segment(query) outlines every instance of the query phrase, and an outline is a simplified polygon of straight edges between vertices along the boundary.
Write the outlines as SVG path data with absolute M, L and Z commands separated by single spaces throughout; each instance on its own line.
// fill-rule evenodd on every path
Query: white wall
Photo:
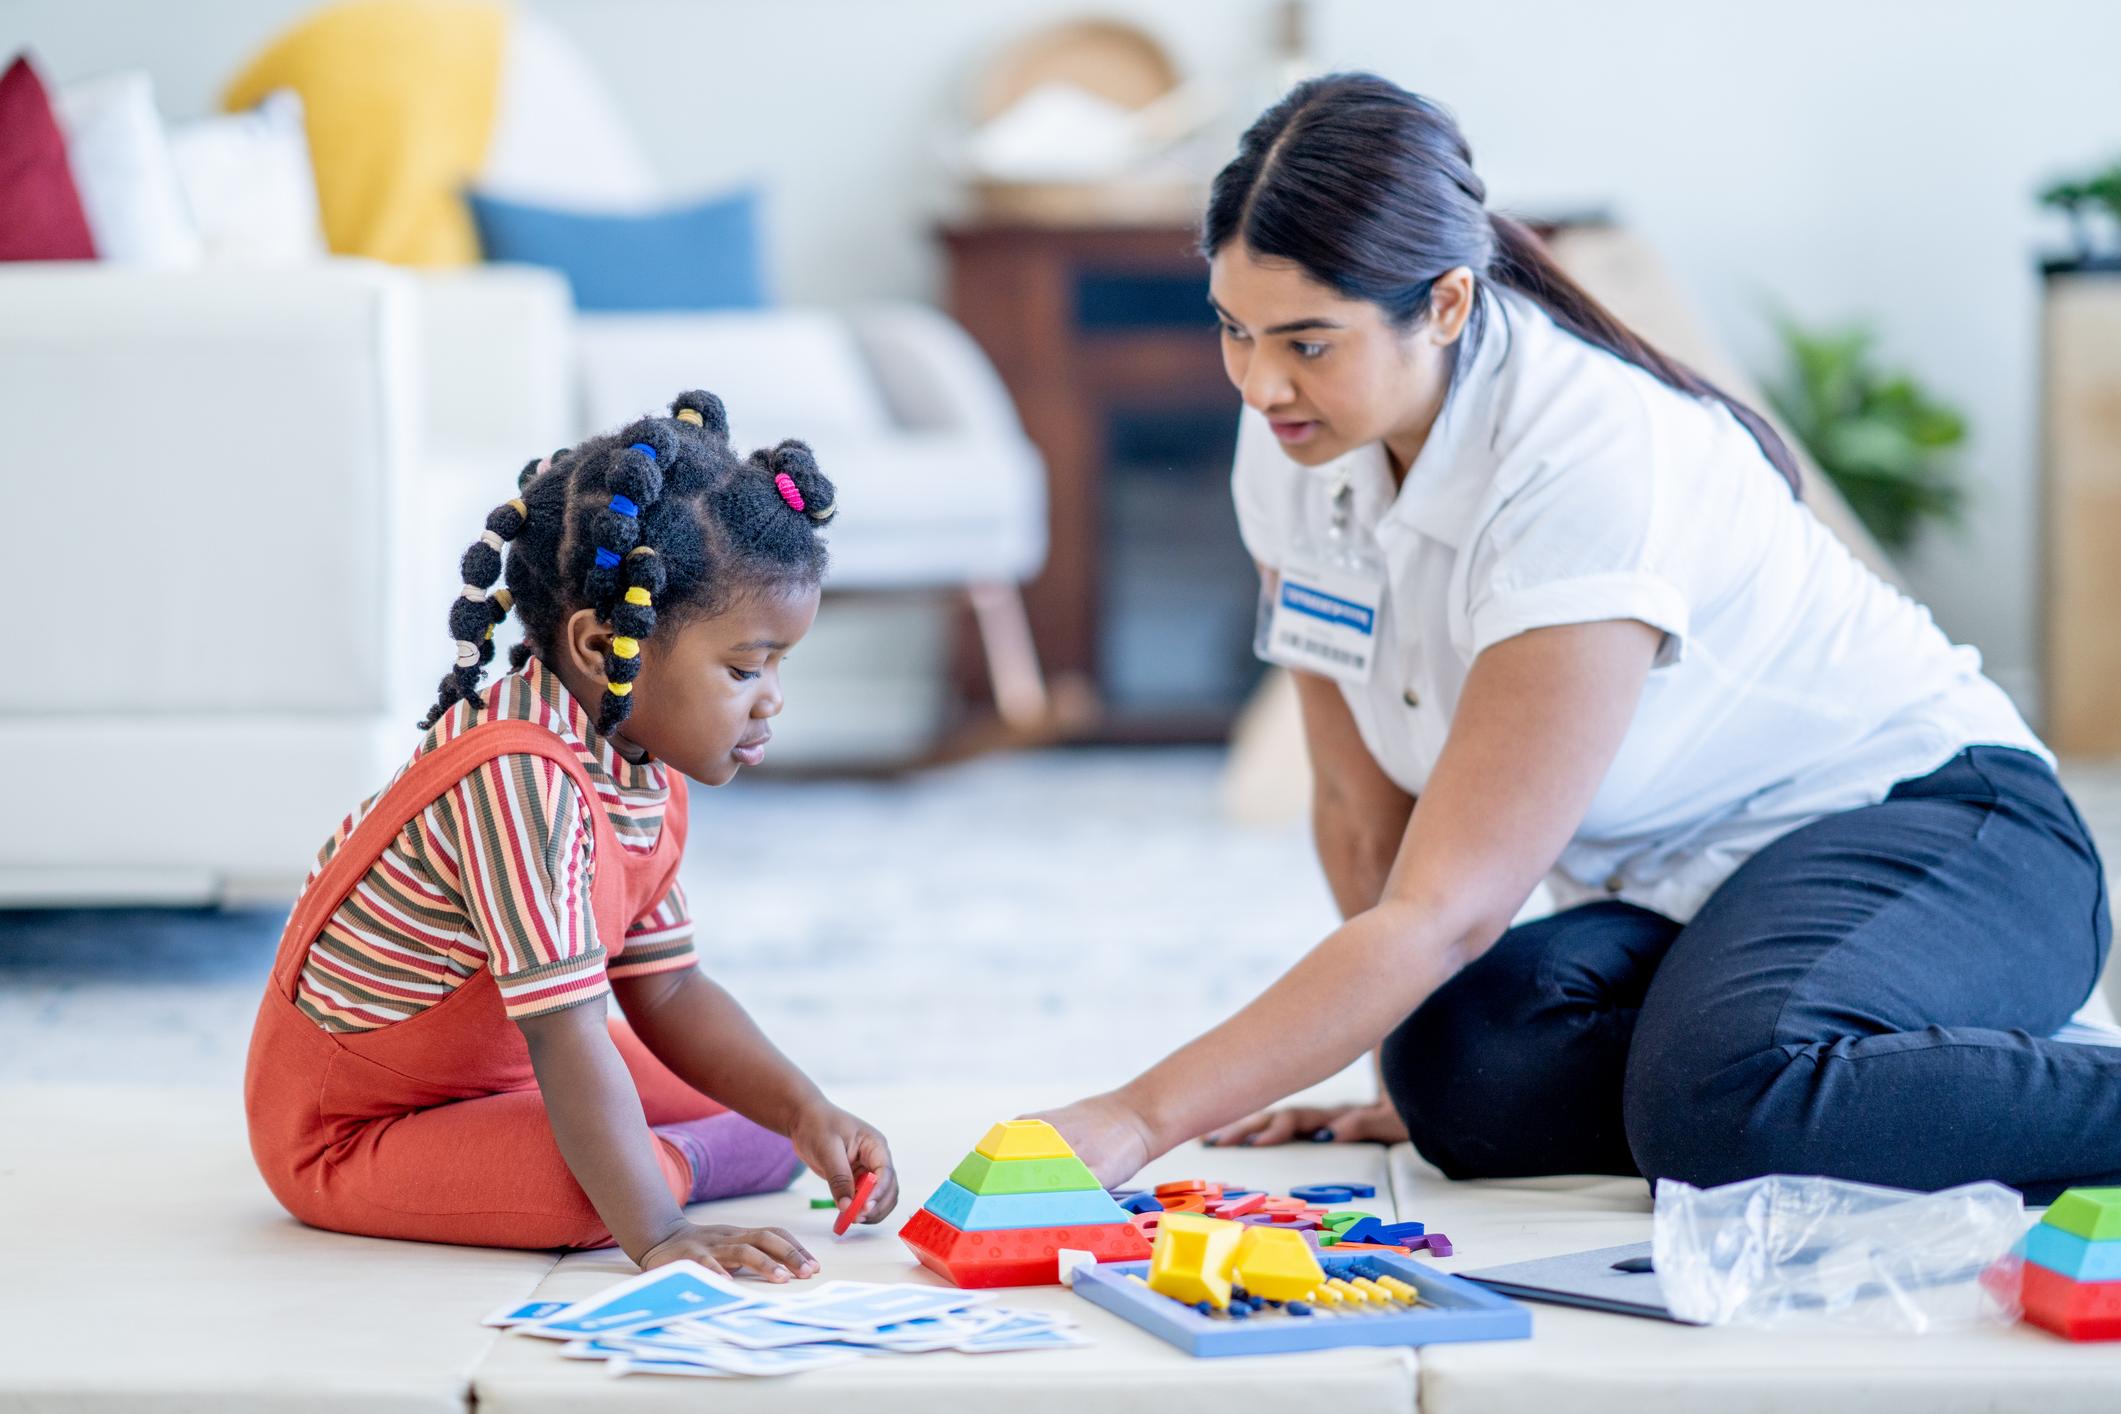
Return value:
M 1458 5 L 1318 0 L 1314 48 L 1330 65 L 1370 67 L 1444 101 L 1460 115 L 1496 203 L 1531 210 L 1598 203 L 1641 229 L 1667 253 L 1721 332 L 1758 372 L 1773 355 L 1764 312 L 1773 300 L 1809 321 L 1871 316 L 1889 349 L 1973 417 L 1967 460 L 1978 490 L 1965 534 L 1934 540 L 1909 568 L 1948 630 L 1983 647 L 2008 686 L 2025 688 L 2034 657 L 2037 290 L 2032 251 L 2051 230 L 2030 203 L 2041 177 L 2121 150 L 2121 7 L 2110 0 L 2031 0 L 2009 7 L 1958 0 L 1783 0 L 1774 7 L 1702 5 L 1698 0 L 1474 0 Z M 1037 19 L 1091 8 L 1127 13 L 1157 32 L 1191 70 L 1250 84 L 1272 31 L 1270 0 L 1022 0 L 1010 6 L 963 0 L 530 0 L 586 46 L 637 123 L 659 173 L 682 192 L 756 175 L 771 180 L 771 244 L 779 289 L 790 299 L 828 301 L 933 291 L 938 273 L 929 227 L 951 194 L 934 151 L 981 56 Z M 60 80 L 105 67 L 147 65 L 172 116 L 201 111 L 248 51 L 309 5 L 301 0 L 0 0 L 0 54 L 31 41 Z

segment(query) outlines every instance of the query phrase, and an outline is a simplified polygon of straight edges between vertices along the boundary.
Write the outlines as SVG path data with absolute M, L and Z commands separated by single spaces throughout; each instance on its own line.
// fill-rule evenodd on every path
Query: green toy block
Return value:
M 1326 1213 L 1320 1221 L 1322 1228 L 1337 1233 L 1357 1222 L 1375 1215 L 1353 1210 L 1337 1210 Z
M 2121 1240 L 2121 1187 L 2085 1187 L 2070 1189 L 2061 1194 L 2048 1209 L 2042 1220 L 2045 1225 L 2057 1228 L 2089 1241 L 2106 1241 Z
M 974 1150 L 950 1174 L 951 1180 L 976 1195 L 1026 1194 L 1097 1189 L 1101 1186 L 1084 1163 L 1074 1156 L 1037 1159 L 993 1159 Z

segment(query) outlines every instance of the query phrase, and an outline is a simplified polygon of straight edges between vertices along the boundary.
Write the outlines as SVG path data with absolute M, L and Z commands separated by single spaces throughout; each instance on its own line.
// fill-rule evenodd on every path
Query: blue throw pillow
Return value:
M 632 213 L 591 212 L 532 205 L 473 192 L 468 195 L 486 261 L 545 265 L 559 270 L 570 280 L 577 308 L 586 311 L 652 311 L 763 307 L 767 303 L 761 266 L 757 192 L 746 189 L 679 208 Z

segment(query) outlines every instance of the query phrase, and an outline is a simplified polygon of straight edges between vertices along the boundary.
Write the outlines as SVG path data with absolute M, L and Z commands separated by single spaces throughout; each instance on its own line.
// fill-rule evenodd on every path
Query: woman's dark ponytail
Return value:
M 1797 492 L 1801 489 L 1800 473 L 1787 443 L 1759 414 L 1639 337 L 1563 271 L 1534 233 L 1519 220 L 1497 213 L 1490 214 L 1497 244 L 1487 275 L 1492 282 L 1526 296 L 1542 307 L 1557 324 L 1581 338 L 1645 370 L 1669 386 L 1696 397 L 1721 402 L 1750 433 L 1766 457 Z
M 1293 261 L 1307 274 L 1344 295 L 1377 304 L 1394 324 L 1410 328 L 1426 317 L 1433 280 L 1459 267 L 1538 303 L 1558 325 L 1690 396 L 1721 401 L 1756 440 L 1765 456 L 1796 492 L 1801 488 L 1796 463 L 1786 443 L 1761 416 L 1634 334 L 1561 270 L 1532 232 L 1517 220 L 1487 212 L 1485 186 L 1473 169 L 1470 149 L 1450 115 L 1433 103 L 1373 74 L 1328 75 L 1299 85 L 1255 121 L 1214 183 L 1203 221 L 1201 249 L 1210 257 L 1237 238 L 1257 255 Z M 1469 352 L 1485 334 L 1484 302 L 1477 301 L 1460 343 Z

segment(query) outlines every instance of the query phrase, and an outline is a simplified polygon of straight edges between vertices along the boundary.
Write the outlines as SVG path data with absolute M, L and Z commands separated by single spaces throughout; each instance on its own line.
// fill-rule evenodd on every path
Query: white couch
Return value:
M 438 275 L 336 259 L 300 268 L 166 271 L 85 264 L 0 266 L 0 579 L 19 608 L 13 671 L 0 676 L 0 722 L 26 749 L 0 800 L 0 903 L 209 902 L 290 893 L 331 824 L 399 765 L 450 653 L 442 624 L 462 551 L 526 460 L 703 386 L 725 394 L 741 441 L 806 434 L 843 490 L 831 588 L 855 592 L 829 611 L 792 668 L 784 740 L 814 761 L 913 755 L 932 744 L 946 695 L 952 596 L 968 591 L 982 613 L 1001 702 L 1034 717 L 1044 701 L 1013 589 L 1044 560 L 1044 475 L 996 378 L 964 334 L 933 311 L 891 306 L 840 317 L 796 311 L 659 320 L 653 329 L 576 318 L 564 280 L 546 271 L 490 266 Z
M 464 328 L 416 275 L 346 260 L 296 270 L 162 271 L 99 264 L 0 267 L 0 559 L 19 618 L 15 671 L 0 677 L 0 716 L 24 747 L 0 808 L 0 901 L 209 901 L 297 880 L 332 822 L 404 757 L 413 721 L 446 665 L 435 628 L 496 469 L 479 418 L 535 445 L 562 435 L 562 388 L 545 375 L 565 337 L 565 286 L 533 271 L 460 294 L 477 305 L 485 337 L 465 347 Z

